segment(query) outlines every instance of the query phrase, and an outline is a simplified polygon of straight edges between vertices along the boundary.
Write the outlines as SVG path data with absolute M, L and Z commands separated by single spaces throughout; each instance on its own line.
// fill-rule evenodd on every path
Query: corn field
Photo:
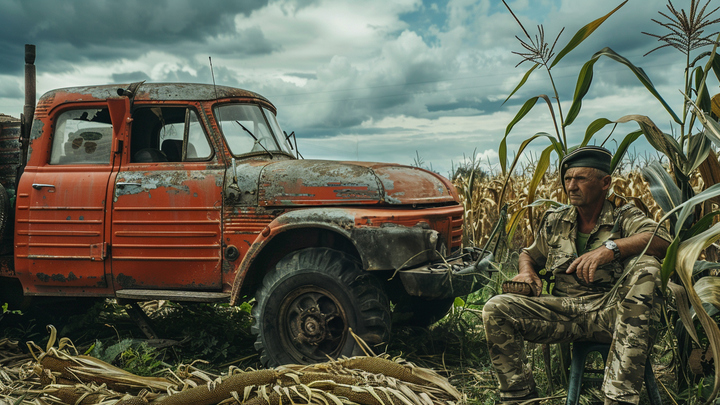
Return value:
M 153 370 L 141 377 L 121 368 L 129 363 L 109 364 L 82 353 L 94 353 L 85 345 L 78 350 L 67 339 L 51 338 L 44 349 L 31 343 L 32 355 L 22 348 L 26 342 L 0 338 L 0 404 L 114 404 L 123 398 L 127 404 L 159 403 L 175 396 L 173 404 L 197 403 L 194 395 L 204 398 L 218 387 L 222 389 L 209 403 L 279 403 L 281 397 L 299 403 L 342 404 L 348 392 L 357 396 L 353 403 L 378 405 L 395 403 L 414 404 L 492 404 L 496 399 L 496 383 L 486 351 L 481 316 L 482 302 L 498 291 L 499 279 L 453 308 L 448 316 L 436 325 L 421 332 L 416 329 L 398 329 L 385 350 L 396 362 L 376 361 L 388 367 L 399 364 L 412 368 L 402 358 L 420 365 L 412 370 L 423 373 L 433 382 L 395 380 L 381 370 L 354 371 L 344 363 L 328 363 L 324 369 L 275 369 L 270 379 L 276 381 L 278 376 L 287 379 L 285 384 L 245 384 L 238 390 L 226 387 L 244 376 L 255 378 L 252 354 L 222 372 L 217 365 L 209 371 L 201 356 L 172 366 L 152 356 Z M 501 206 L 507 203 L 507 217 L 511 218 L 528 205 L 530 174 L 529 170 L 511 178 L 503 194 L 503 183 L 499 177 L 486 176 L 474 178 L 459 176 L 454 180 L 465 211 L 465 244 L 483 247 L 500 219 Z M 610 198 L 617 207 L 632 202 L 657 221 L 664 214 L 652 198 L 647 184 L 636 169 L 614 175 Z M 558 376 L 559 370 L 557 355 L 552 355 L 552 365 L 547 365 L 542 345 L 529 345 L 528 352 L 541 390 L 549 397 L 543 403 L 547 405 L 564 403 L 564 384 Z M 546 207 L 539 206 L 519 217 L 516 231 L 509 236 L 505 228 L 499 235 L 504 238 L 505 260 L 511 262 L 516 258 L 512 253 L 532 243 L 534 232 Z M 677 389 L 672 357 L 673 340 L 666 329 L 656 343 L 655 367 L 659 381 L 671 392 Z M 543 177 L 534 198 L 564 202 L 565 197 L 557 173 L 549 172 Z M 171 316 L 176 309 L 162 304 L 147 308 L 158 318 Z M 332 377 L 324 376 L 320 382 L 294 383 L 305 375 L 315 378 L 317 372 L 327 372 L 334 369 Z M 512 263 L 494 277 L 512 278 L 513 267 Z M 592 389 L 584 396 L 583 401 L 602 397 L 602 393 Z M 703 186 L 701 177 L 693 176 L 693 188 L 700 190 Z M 117 324 L 118 319 L 92 319 L 108 324 Z M 249 317 L 249 312 L 235 311 L 235 317 Z M 183 395 L 166 397 L 167 391 Z M 193 325 L 196 340 L 199 328 Z M 244 318 L 233 318 L 234 325 Z M 344 376 L 353 376 L 348 384 Z M 57 340 L 61 346 L 52 347 Z
M 457 177 L 455 184 L 463 205 L 466 219 L 464 240 L 466 244 L 482 247 L 486 244 L 499 218 L 500 207 L 506 202 L 508 206 L 507 216 L 511 217 L 532 201 L 528 201 L 529 185 L 532 175 L 531 170 L 510 178 L 502 200 L 503 179 L 499 176 L 483 178 L 471 185 L 467 177 Z M 636 169 L 624 174 L 614 175 L 608 198 L 618 207 L 630 203 L 635 205 L 657 222 L 663 217 L 663 211 L 655 202 L 650 192 L 648 185 Z M 531 244 L 534 239 L 534 232 L 544 212 L 544 208 L 537 208 L 519 219 L 517 230 L 512 240 L 508 241 L 509 248 L 516 250 Z M 557 172 L 549 172 L 544 175 L 535 193 L 535 199 L 544 199 L 564 203 L 566 198 Z M 693 189 L 700 190 L 704 187 L 701 176 L 697 175 L 692 178 Z

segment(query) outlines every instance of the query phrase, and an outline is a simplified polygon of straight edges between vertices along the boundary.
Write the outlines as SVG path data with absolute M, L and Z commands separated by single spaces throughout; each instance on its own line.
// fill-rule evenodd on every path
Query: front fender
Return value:
M 359 253 L 364 270 L 372 271 L 381 270 L 392 270 L 416 266 L 439 258 L 438 232 L 431 229 L 426 223 L 421 222 L 414 226 L 404 226 L 386 222 L 376 227 L 367 218 L 377 217 L 377 209 L 310 208 L 290 211 L 274 219 L 258 236 L 238 267 L 231 291 L 231 304 L 235 305 L 239 297 L 240 290 L 253 264 L 263 250 L 275 237 L 284 232 L 301 228 L 320 228 L 336 232 L 349 240 Z
M 282 233 L 292 229 L 313 227 L 327 229 L 337 232 L 350 239 L 350 231 L 355 225 L 355 216 L 347 210 L 339 209 L 318 209 L 305 209 L 288 212 L 276 218 L 264 228 L 255 240 L 238 267 L 231 291 L 230 305 L 236 305 L 243 282 L 256 259 L 273 238 Z

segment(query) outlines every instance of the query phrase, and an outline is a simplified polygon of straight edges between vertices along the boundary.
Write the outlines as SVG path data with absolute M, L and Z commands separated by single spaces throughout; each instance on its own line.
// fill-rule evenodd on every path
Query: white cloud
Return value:
M 496 151 L 507 125 L 528 97 L 555 93 L 545 71 L 539 68 L 508 103 L 501 105 L 531 65 L 514 66 L 522 59 L 510 52 L 522 49 L 514 37 L 523 33 L 501 2 L 493 0 L 452 0 L 424 5 L 420 0 L 355 2 L 347 0 L 305 2 L 290 0 L 277 0 L 265 6 L 247 6 L 245 14 L 230 15 L 224 32 L 208 12 L 207 22 L 213 27 L 192 26 L 202 40 L 189 43 L 186 37 L 173 40 L 173 32 L 161 33 L 162 42 L 117 31 L 99 32 L 97 41 L 85 47 L 62 43 L 53 49 L 64 54 L 61 63 L 73 60 L 72 68 L 58 74 L 43 69 L 44 57 L 53 53 L 45 49 L 38 49 L 38 90 L 42 92 L 59 87 L 106 83 L 141 72 L 154 81 L 185 81 L 210 82 L 208 55 L 212 58 L 218 84 L 237 85 L 263 94 L 279 107 L 279 120 L 288 131 L 295 130 L 306 156 L 412 163 L 417 153 L 443 175 L 456 163 L 475 152 L 497 163 Z M 639 31 L 659 31 L 651 21 L 665 5 L 665 0 L 628 3 L 552 70 L 565 114 L 582 64 L 599 48 L 608 45 L 644 68 L 673 107 L 680 107 L 678 100 L 682 74 L 669 50 L 641 58 L 656 42 Z M 663 128 L 668 128 L 668 115 L 625 67 L 602 58 L 596 65 L 594 81 L 577 122 L 567 129 L 571 144 L 581 137 L 587 124 L 597 117 L 617 118 L 630 112 L 649 115 Z M 532 36 L 541 22 L 552 40 L 565 25 L 556 53 L 581 26 L 603 15 L 619 4 L 570 0 L 514 1 L 508 2 Z M 540 131 L 555 132 L 543 101 L 513 129 L 507 143 L 511 154 L 526 137 Z M 13 86 L 21 86 L 22 76 L 0 76 L 0 112 L 19 115 L 23 101 Z M 538 139 L 528 150 L 535 154 L 548 144 Z M 107 37 L 132 37 L 132 41 L 107 43 Z M 47 42 L 56 37 L 49 30 Z M 37 27 L 54 27 L 40 22 Z

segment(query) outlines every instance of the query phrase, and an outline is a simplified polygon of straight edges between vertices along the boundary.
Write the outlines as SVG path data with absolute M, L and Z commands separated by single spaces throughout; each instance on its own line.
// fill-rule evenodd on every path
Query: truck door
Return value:
M 106 105 L 87 108 L 74 108 L 59 113 L 49 127 L 54 129 L 52 135 L 36 140 L 52 139 L 51 143 L 40 145 L 25 170 L 18 187 L 16 228 L 16 267 L 19 277 L 30 293 L 37 292 L 61 292 L 64 287 L 83 287 L 83 291 L 88 292 L 87 287 L 103 288 L 108 286 L 104 271 L 106 251 L 104 237 L 107 191 L 113 165 L 112 159 L 113 129 L 110 111 Z
M 112 206 L 111 259 L 113 279 L 116 289 L 139 288 L 196 290 L 221 290 L 222 187 L 225 167 L 219 164 L 195 108 L 186 106 L 135 105 L 129 147 L 125 149 L 121 168 L 115 180 Z

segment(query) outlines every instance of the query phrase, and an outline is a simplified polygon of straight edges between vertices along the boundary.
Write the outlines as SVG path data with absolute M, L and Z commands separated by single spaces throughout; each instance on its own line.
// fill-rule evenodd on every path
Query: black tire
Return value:
M 330 357 L 361 355 L 362 351 L 350 334 L 350 329 L 371 346 L 387 341 L 391 326 L 389 301 L 378 279 L 361 269 L 360 264 L 351 256 L 342 252 L 326 248 L 308 248 L 290 254 L 279 261 L 272 270 L 268 272 L 256 294 L 256 303 L 251 312 L 255 320 L 251 331 L 258 336 L 254 347 L 260 352 L 261 363 L 269 367 L 290 363 L 299 364 L 308 364 L 326 361 Z
M 393 323 L 400 325 L 420 327 L 427 327 L 435 323 L 444 317 L 451 309 L 454 302 L 454 297 L 434 300 L 429 300 L 414 296 L 410 296 L 404 292 L 397 294 L 398 298 L 394 300 L 395 306 L 393 313 Z

